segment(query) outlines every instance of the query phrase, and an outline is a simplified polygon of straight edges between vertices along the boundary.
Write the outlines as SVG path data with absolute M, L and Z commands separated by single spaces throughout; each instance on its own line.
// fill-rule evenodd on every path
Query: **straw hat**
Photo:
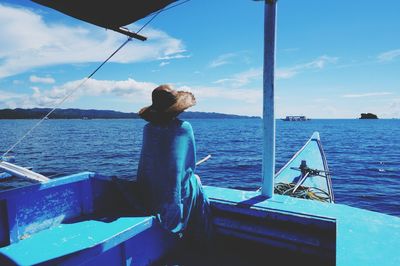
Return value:
M 179 91 L 174 90 L 168 85 L 161 85 L 154 89 L 152 93 L 152 105 L 142 108 L 137 114 L 146 121 L 159 123 L 166 122 L 170 120 L 178 115 L 186 109 L 196 104 L 195 98 L 193 94 L 189 92 Z

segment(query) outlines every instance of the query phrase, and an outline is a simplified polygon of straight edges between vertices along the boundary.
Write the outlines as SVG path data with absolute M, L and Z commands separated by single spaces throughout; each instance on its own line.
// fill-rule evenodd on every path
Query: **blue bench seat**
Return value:
M 111 222 L 95 220 L 87 220 L 79 222 L 61 225 L 44 230 L 18 242 L 0 249 L 0 262 L 13 265 L 13 264 L 22 265 L 49 264 L 51 265 L 60 263 L 69 265 L 80 264 L 110 250 L 131 238 L 153 227 L 155 220 L 151 215 L 147 217 L 121 217 Z

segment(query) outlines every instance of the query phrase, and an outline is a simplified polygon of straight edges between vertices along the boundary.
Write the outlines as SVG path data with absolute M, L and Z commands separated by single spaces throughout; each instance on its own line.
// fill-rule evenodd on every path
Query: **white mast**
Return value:
M 265 0 L 264 29 L 264 61 L 263 84 L 263 155 L 262 178 L 262 187 L 261 194 L 269 198 L 273 197 L 274 189 L 275 161 L 275 127 L 274 104 L 274 79 L 275 57 L 275 50 L 276 42 L 275 38 L 276 26 L 276 4 L 277 0 Z

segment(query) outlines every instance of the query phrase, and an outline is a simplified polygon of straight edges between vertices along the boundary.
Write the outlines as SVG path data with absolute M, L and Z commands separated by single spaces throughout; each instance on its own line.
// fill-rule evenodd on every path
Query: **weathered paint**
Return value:
M 262 178 L 262 194 L 270 199 L 273 195 L 274 189 L 275 161 L 275 125 L 274 102 L 274 79 L 275 57 L 275 50 L 276 42 L 275 38 L 276 26 L 276 0 L 271 1 L 265 1 L 264 42 L 264 64 L 263 87 L 263 155 Z
M 35 233 L 59 224 L 66 220 L 81 216 L 86 211 L 82 208 L 85 200 L 81 197 L 80 192 L 81 188 L 87 186 L 91 174 L 83 173 L 83 174 L 52 180 L 48 183 L 38 184 L 21 188 L 4 191 L 0 193 L 0 199 L 5 206 L 6 212 L 1 214 L 7 217 L 7 227 L 0 228 L 2 232 L 0 235 L 6 235 L 7 239 L 1 240 L 7 243 L 14 243 L 26 238 Z
M 400 256 L 398 250 L 400 246 L 400 218 L 375 212 L 352 207 L 341 204 L 334 204 L 295 198 L 275 194 L 273 199 L 269 199 L 261 196 L 259 192 L 254 192 L 215 187 L 205 187 L 205 190 L 213 205 L 219 205 L 218 208 L 235 208 L 237 213 L 244 210 L 252 212 L 261 211 L 266 216 L 275 216 L 280 221 L 279 215 L 283 214 L 292 219 L 296 219 L 296 224 L 306 223 L 321 224 L 327 221 L 334 221 L 336 228 L 336 265 L 400 265 Z M 282 235 L 284 238 L 287 234 Z
M 98 265 L 102 263 L 109 265 L 125 264 L 130 265 L 145 265 L 159 258 L 175 245 L 170 235 L 160 228 L 152 216 L 140 217 L 129 215 L 115 216 L 115 210 L 124 205 L 120 194 L 109 179 L 89 172 L 78 175 L 57 179 L 46 184 L 39 184 L 0 193 L 1 231 L 0 265 L 6 265 L 12 261 L 28 265 L 41 262 L 70 265 Z M 205 190 L 211 200 L 217 233 L 234 236 L 238 239 L 248 239 L 257 241 L 266 245 L 311 254 L 328 259 L 328 264 L 347 265 L 400 265 L 400 257 L 397 250 L 400 245 L 400 218 L 338 204 L 324 203 L 276 195 L 270 200 L 258 192 L 254 192 L 206 186 Z M 49 210 L 43 209 L 36 205 L 47 200 L 51 201 L 47 205 Z M 29 204 L 38 212 L 28 212 Z M 72 200 L 73 204 L 64 202 L 72 197 L 78 198 Z M 65 206 L 57 210 L 63 201 Z M 19 204 L 25 207 L 19 211 Z M 8 238 L 14 243 L 9 245 Z M 92 203 L 83 203 L 83 201 L 92 201 Z M 59 195 L 59 202 L 54 195 Z M 41 218 L 44 225 L 39 225 Z M 80 214 L 75 216 L 79 208 Z M 29 216 L 33 222 L 29 224 Z M 109 217 L 104 219 L 94 217 Z
M 16 244 L 0 249 L 2 255 L 12 259 L 19 265 L 30 265 L 47 262 L 56 264 L 62 262 L 71 265 L 76 265 L 92 259 L 128 240 L 136 235 L 149 229 L 153 226 L 154 217 L 122 217 L 112 221 L 106 221 L 90 220 L 67 224 L 61 224 L 50 229 L 42 231 Z M 48 242 L 48 246 L 43 244 Z
M 125 209 L 123 198 L 110 178 L 90 173 L 80 174 L 53 180 L 45 184 L 38 184 L 12 190 L 0 192 L 1 227 L 0 232 L 1 241 L 0 256 L 0 265 L 30 265 L 44 263 L 70 265 L 100 265 L 115 265 L 119 263 L 129 265 L 147 265 L 163 256 L 169 249 L 174 247 L 175 240 L 168 231 L 164 231 L 153 216 L 139 216 L 123 214 L 118 211 Z

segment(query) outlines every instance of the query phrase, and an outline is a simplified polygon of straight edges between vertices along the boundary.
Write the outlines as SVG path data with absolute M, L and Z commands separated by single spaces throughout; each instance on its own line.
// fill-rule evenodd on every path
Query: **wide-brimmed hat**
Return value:
M 188 108 L 195 105 L 196 101 L 194 96 L 192 93 L 183 91 L 177 91 L 173 89 L 168 85 L 161 85 L 153 90 L 152 95 L 152 105 L 142 108 L 138 113 L 139 116 L 147 121 L 152 122 L 165 122 L 175 117 Z

